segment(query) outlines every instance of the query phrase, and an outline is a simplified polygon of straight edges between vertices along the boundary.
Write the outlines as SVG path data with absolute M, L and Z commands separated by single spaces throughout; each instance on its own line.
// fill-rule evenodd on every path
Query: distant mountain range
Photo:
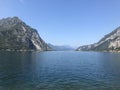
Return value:
M 120 27 L 119 27 L 110 33 L 106 35 L 98 42 L 94 44 L 81 46 L 78 48 L 77 47 L 77 51 L 92 51 L 90 50 L 95 51 L 120 51 Z
M 46 44 L 44 40 L 40 37 L 36 29 L 32 28 L 24 22 L 17 17 L 7 17 L 9 18 L 4 18 L 0 20 L 0 50 L 10 50 L 8 51 L 15 50 L 22 50 L 20 51 L 27 50 L 34 50 L 45 51 L 49 50 L 62 51 L 74 50 L 75 49 L 69 46 L 58 46 L 50 44 Z M 110 33 L 104 36 L 99 42 L 89 45 L 80 46 L 80 47 L 75 50 L 80 51 L 111 51 L 120 51 L 120 27 L 119 27 Z
M 66 45 L 59 46 L 50 44 L 47 45 L 53 49 L 53 50 L 58 51 L 68 51 L 75 50 L 73 47 Z
M 37 31 L 37 30 L 34 29 L 29 26 L 17 17 L 8 17 L 10 18 L 5 18 L 0 20 L 0 50 L 37 50 L 42 51 L 51 50 L 51 48 L 42 40 Z

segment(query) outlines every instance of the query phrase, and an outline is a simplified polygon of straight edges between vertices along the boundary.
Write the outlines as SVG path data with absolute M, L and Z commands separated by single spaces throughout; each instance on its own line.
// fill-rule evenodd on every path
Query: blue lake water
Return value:
M 120 53 L 97 52 L 82 52 L 72 51 L 68 52 L 60 51 L 51 51 L 47 52 L 0 52 L 0 90 L 120 90 Z

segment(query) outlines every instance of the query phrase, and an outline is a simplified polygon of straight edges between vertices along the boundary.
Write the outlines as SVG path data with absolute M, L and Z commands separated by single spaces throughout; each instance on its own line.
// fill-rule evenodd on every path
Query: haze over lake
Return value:
M 0 54 L 0 90 L 118 90 L 120 87 L 120 69 L 119 71 L 120 65 L 120 53 L 94 52 L 81 52 L 71 51 L 67 52 L 61 51 L 41 52 L 5 52 L 1 51 Z

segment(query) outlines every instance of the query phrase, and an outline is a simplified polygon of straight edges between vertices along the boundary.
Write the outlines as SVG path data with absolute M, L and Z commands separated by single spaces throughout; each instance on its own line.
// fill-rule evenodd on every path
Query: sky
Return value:
M 120 0 L 0 0 L 0 19 L 8 17 L 18 16 L 21 19 L 27 24 L 36 29 L 40 35 L 40 36 L 46 43 L 50 43 L 54 45 L 69 45 L 75 47 L 77 47 L 83 45 L 91 44 L 97 42 L 105 35 L 109 33 L 115 29 L 120 26 Z

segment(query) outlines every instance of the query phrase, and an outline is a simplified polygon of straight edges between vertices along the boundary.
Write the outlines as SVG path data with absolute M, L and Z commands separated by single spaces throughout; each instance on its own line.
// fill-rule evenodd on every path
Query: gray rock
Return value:
M 96 51 L 120 51 L 120 27 L 119 27 L 110 33 L 106 35 L 98 42 L 94 44 L 90 45 L 80 46 L 78 49 L 77 47 L 77 51 L 91 51 L 89 50 Z
M 42 40 L 37 31 L 37 30 L 34 29 L 27 25 L 21 20 L 17 17 L 12 17 L 14 18 L 8 17 L 10 18 L 5 18 L 0 20 L 0 50 L 37 50 L 42 51 L 51 50 L 51 48 Z

